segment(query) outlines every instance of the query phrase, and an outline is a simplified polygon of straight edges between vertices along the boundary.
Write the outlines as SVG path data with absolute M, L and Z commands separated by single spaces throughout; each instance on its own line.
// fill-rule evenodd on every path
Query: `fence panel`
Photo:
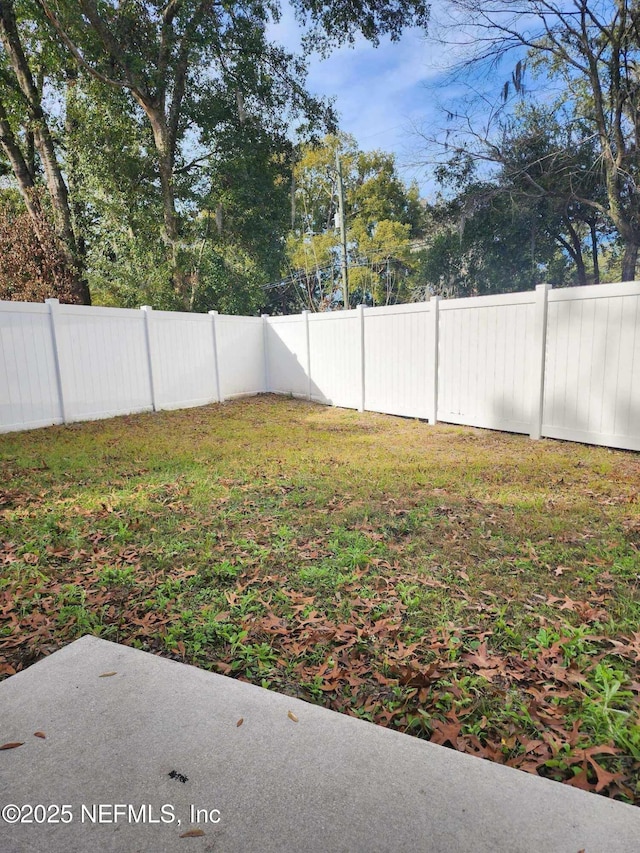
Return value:
M 140 310 L 67 305 L 58 305 L 55 312 L 56 334 L 66 420 L 69 422 L 102 418 L 152 409 L 152 402 L 143 314 Z
M 542 434 L 548 437 L 640 450 L 640 282 L 610 285 L 597 285 L 549 292 L 544 402 Z
M 148 410 L 206 404 L 220 398 L 255 394 L 266 390 L 303 396 L 334 405 L 429 419 L 450 422 L 640 450 L 640 282 L 533 292 L 366 309 L 271 318 L 201 315 L 51 304 L 0 303 L 0 432 Z
M 431 313 L 434 309 L 432 303 L 366 309 L 364 313 L 365 335 L 365 410 L 428 419 L 432 418 L 432 405 L 435 375 L 433 330 L 431 324 Z
M 212 319 L 209 315 L 158 311 L 151 311 L 149 321 L 150 340 L 156 409 L 192 407 L 217 401 L 215 370 L 214 336 Z
M 347 408 L 360 408 L 362 395 L 360 322 L 359 314 L 355 309 L 330 313 L 309 315 L 309 333 L 311 376 L 311 398 L 317 401 Z
M 50 316 L 48 305 L 16 302 L 0 302 L 0 432 L 29 429 L 63 422 L 60 402 Z
M 529 433 L 531 423 L 531 389 L 533 338 L 535 315 L 535 292 L 528 292 L 491 297 L 477 297 L 449 300 L 440 303 L 438 391 L 438 420 L 449 422 L 516 432 Z
M 307 370 L 307 322 L 304 315 L 295 315 L 269 318 L 267 322 L 267 353 L 269 385 L 268 390 L 275 393 L 288 394 L 305 397 L 308 395 L 309 384 Z
M 226 315 L 216 315 L 216 332 L 221 392 L 222 399 L 261 393 L 267 389 L 266 374 L 264 320 L 256 317 L 241 317 Z

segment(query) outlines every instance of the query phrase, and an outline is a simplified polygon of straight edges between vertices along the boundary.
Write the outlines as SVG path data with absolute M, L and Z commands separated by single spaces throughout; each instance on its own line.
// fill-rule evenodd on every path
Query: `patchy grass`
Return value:
M 217 406 L 0 436 L 1 491 L 0 674 L 9 675 L 82 634 L 90 633 L 228 674 L 474 754 L 638 804 L 640 800 L 640 605 L 640 455 L 457 427 L 321 407 L 294 400 L 260 397 Z

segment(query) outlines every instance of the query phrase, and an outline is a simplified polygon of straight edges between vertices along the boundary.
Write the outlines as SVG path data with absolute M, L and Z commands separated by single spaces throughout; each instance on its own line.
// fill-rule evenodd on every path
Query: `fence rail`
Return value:
M 144 307 L 140 310 L 61 305 L 54 299 L 42 304 L 0 302 L 0 433 L 135 412 L 194 406 L 267 391 L 301 397 L 337 406 L 497 429 L 640 451 L 640 282 L 560 289 L 542 285 L 530 292 L 403 305 L 281 317 L 244 317 L 166 312 Z

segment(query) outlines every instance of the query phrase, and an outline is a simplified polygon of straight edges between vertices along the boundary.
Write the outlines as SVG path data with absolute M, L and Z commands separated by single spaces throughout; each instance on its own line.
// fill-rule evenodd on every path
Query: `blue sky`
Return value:
M 432 194 L 430 177 L 425 170 L 414 165 L 420 149 L 420 141 L 411 127 L 441 120 L 434 108 L 434 93 L 429 89 L 442 78 L 442 69 L 437 67 L 437 45 L 426 39 L 422 30 L 410 29 L 403 34 L 401 41 L 395 44 L 386 38 L 377 49 L 363 39 L 358 39 L 353 47 L 343 47 L 336 50 L 325 60 L 314 54 L 309 61 L 308 87 L 315 94 L 333 98 L 339 115 L 341 129 L 354 135 L 363 151 L 377 148 L 395 153 L 400 173 L 405 181 L 417 180 L 426 196 Z M 299 52 L 300 30 L 289 7 L 284 4 L 282 21 L 272 29 L 273 38 L 291 51 Z
M 339 115 L 341 129 L 354 135 L 363 151 L 378 148 L 395 154 L 400 174 L 407 183 L 416 179 L 425 198 L 433 197 L 435 190 L 430 168 L 416 165 L 424 151 L 415 129 L 422 126 L 429 133 L 446 123 L 439 104 L 460 93 L 460 87 L 452 83 L 446 72 L 465 52 L 462 46 L 449 45 L 446 49 L 417 29 L 408 29 L 397 44 L 385 38 L 377 49 L 360 37 L 352 48 L 347 46 L 335 50 L 326 60 L 314 54 L 309 61 L 308 87 L 315 94 L 333 98 Z M 272 28 L 272 37 L 292 52 L 299 52 L 301 31 L 290 8 L 284 2 L 281 22 Z

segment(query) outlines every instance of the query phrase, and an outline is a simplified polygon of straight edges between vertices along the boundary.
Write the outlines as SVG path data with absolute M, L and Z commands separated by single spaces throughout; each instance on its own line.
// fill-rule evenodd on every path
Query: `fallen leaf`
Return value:
M 236 726 L 236 727 L 240 727 L 243 724 L 244 720 L 245 719 L 241 718 L 237 721 Z
M 45 733 L 41 731 L 38 731 L 34 733 L 34 736 L 39 737 L 37 738 L 45 739 L 46 737 Z
M 112 672 L 106 672 L 98 676 L 101 678 L 114 676 L 118 673 L 114 671 L 110 671 Z
M 586 769 L 583 768 L 580 772 L 565 784 L 587 791 L 593 791 L 593 785 L 589 782 Z
M 179 836 L 181 838 L 200 837 L 206 835 L 202 829 L 193 829 L 187 831 Z
M 428 687 L 441 675 L 434 663 L 422 668 L 411 662 L 408 664 L 399 666 L 392 670 L 392 674 L 398 678 L 400 684 L 417 688 Z
M 292 711 L 288 711 L 288 715 L 287 715 L 292 721 L 297 723 L 298 722 L 298 718 Z
M 9 742 L 0 746 L 0 750 L 6 750 L 16 748 L 22 746 L 24 742 Z
M 503 662 L 495 656 L 489 655 L 487 648 L 487 643 L 485 642 L 479 645 L 475 653 L 468 653 L 463 656 L 463 660 L 482 668 L 484 670 L 491 670 L 499 667 Z
M 460 723 L 456 721 L 447 723 L 435 719 L 431 724 L 432 732 L 430 742 L 442 745 L 448 742 L 452 747 L 456 748 L 457 744 L 457 739 L 459 735 L 461 727 Z
M 587 759 L 595 772 L 597 777 L 597 782 L 595 788 L 596 793 L 600 793 L 603 789 L 612 783 L 618 781 L 623 780 L 623 774 L 619 773 L 612 773 L 608 771 L 595 761 L 591 756 L 587 756 Z

